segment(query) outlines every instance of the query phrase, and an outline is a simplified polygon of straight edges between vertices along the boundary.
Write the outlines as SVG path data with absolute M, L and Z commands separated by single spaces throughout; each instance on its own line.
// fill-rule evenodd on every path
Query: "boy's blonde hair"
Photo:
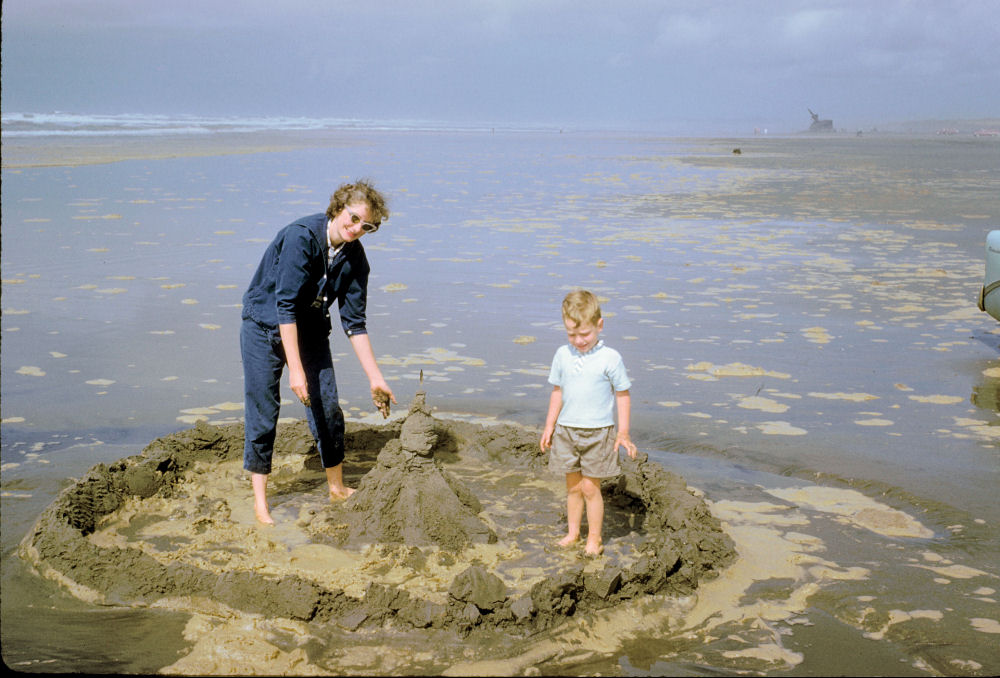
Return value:
M 586 290 L 577 290 L 567 294 L 562 303 L 562 315 L 564 320 L 569 320 L 578 325 L 586 323 L 596 326 L 602 317 L 599 303 L 597 297 L 592 293 Z

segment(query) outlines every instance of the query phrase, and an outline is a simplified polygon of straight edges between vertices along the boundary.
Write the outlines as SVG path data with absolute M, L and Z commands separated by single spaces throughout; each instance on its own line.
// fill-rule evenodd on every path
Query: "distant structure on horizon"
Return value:
M 830 132 L 834 131 L 833 122 L 831 119 L 820 120 L 819 115 L 808 109 L 813 121 L 809 128 L 809 132 Z

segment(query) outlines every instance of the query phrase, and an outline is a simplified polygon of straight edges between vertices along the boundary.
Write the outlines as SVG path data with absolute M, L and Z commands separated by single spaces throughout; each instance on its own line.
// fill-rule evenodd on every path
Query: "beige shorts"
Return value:
M 556 425 L 552 439 L 549 461 L 549 469 L 554 473 L 567 474 L 573 472 L 580 472 L 585 476 L 595 478 L 605 478 L 619 475 L 621 471 L 618 460 L 618 454 L 614 448 L 615 434 L 614 426 L 590 429 L 567 427 Z

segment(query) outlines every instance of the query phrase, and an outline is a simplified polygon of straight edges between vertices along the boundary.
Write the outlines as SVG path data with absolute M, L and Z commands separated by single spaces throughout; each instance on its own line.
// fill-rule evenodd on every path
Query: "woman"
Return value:
M 269 245 L 243 298 L 241 349 L 244 370 L 245 414 L 244 468 L 251 473 L 257 521 L 273 525 L 266 496 L 279 412 L 281 375 L 287 363 L 291 390 L 306 406 L 307 419 L 325 469 L 331 501 L 348 498 L 355 490 L 344 486 L 342 468 L 344 453 L 344 417 L 339 404 L 329 340 L 332 325 L 329 310 L 336 300 L 341 324 L 370 382 L 373 401 L 385 418 L 389 413 L 389 401 L 396 402 L 377 365 L 366 327 L 366 305 L 369 265 L 360 240 L 365 234 L 374 233 L 388 214 L 384 197 L 366 180 L 342 185 L 333 194 L 326 212 L 303 217 L 283 228 Z

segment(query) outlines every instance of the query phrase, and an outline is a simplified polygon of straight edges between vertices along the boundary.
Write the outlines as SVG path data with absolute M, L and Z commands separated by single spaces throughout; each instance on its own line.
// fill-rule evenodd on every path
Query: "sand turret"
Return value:
M 421 390 L 415 394 L 401 427 L 400 436 L 387 442 L 377 458 L 375 467 L 364 477 L 357 491 L 341 508 L 333 508 L 326 521 L 312 526 L 327 532 L 343 543 L 401 543 L 414 546 L 436 545 L 448 550 L 460 550 L 473 543 L 495 543 L 497 534 L 478 515 L 482 510 L 482 504 L 469 489 L 433 457 L 438 437 L 435 420 L 426 404 L 426 392 Z
M 416 393 L 412 401 L 406 418 L 401 428 L 400 445 L 403 452 L 429 458 L 433 457 L 433 448 L 438 436 L 434 431 L 434 421 L 426 404 L 426 392 L 421 390 Z

